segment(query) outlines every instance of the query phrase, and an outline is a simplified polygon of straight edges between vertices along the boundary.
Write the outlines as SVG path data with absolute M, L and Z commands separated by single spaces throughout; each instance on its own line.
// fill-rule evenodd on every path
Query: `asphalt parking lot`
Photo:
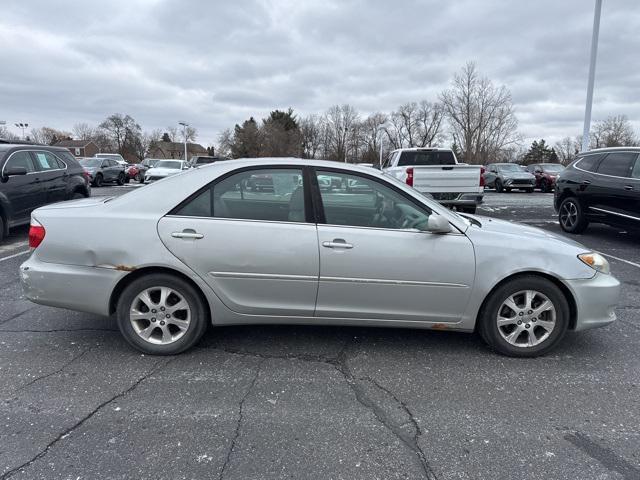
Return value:
M 420 479 L 640 479 L 640 252 L 638 237 L 596 224 L 575 239 L 608 256 L 614 273 L 623 283 L 617 322 L 604 329 L 569 334 L 560 347 L 546 358 L 513 359 L 493 354 L 476 335 L 436 331 L 360 328 L 268 326 L 212 328 L 198 347 L 177 357 L 148 357 L 135 352 L 124 342 L 111 319 L 38 306 L 22 298 L 17 266 L 27 258 L 26 228 L 18 229 L 0 245 L 0 479 L 166 478 L 173 479 Z M 559 234 L 550 194 L 488 193 L 480 214 L 527 223 Z M 133 187 L 94 188 L 94 195 L 122 194 Z

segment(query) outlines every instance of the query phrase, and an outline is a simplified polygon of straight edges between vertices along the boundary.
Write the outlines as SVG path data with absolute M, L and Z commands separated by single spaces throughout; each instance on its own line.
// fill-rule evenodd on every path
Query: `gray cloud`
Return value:
M 472 59 L 495 82 L 511 89 L 523 135 L 529 139 L 542 136 L 552 141 L 581 132 L 592 21 L 592 3 L 581 0 L 521 2 L 502 0 L 436 2 L 415 0 L 398 2 L 258 0 L 242 1 L 117 0 L 100 2 L 4 0 L 0 22 L 0 121 L 26 121 L 36 127 L 45 125 L 69 129 L 77 122 L 97 123 L 112 112 L 131 113 L 146 129 L 161 128 L 185 119 L 199 129 L 202 143 L 214 143 L 218 132 L 252 115 L 262 119 L 271 109 L 292 107 L 301 114 L 322 112 L 335 103 L 350 103 L 364 113 L 390 110 L 407 101 L 436 98 L 463 64 Z M 637 58 L 640 47 L 640 6 L 636 0 L 604 2 L 593 118 L 598 119 L 611 114 L 626 114 L 640 130 L 640 100 L 636 94 L 640 76 Z

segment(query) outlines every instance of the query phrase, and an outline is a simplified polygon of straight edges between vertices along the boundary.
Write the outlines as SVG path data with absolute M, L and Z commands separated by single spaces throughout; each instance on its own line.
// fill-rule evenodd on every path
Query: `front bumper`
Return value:
M 111 293 L 117 283 L 126 273 L 115 269 L 95 267 L 49 263 L 38 260 L 36 255 L 32 254 L 20 267 L 20 278 L 25 296 L 31 301 L 38 304 L 97 314 L 105 316 L 109 315 L 109 305 Z
M 578 280 L 567 280 L 566 283 L 574 295 L 577 310 L 575 331 L 590 329 L 605 326 L 616 320 L 615 308 L 619 299 L 620 289 L 620 282 L 613 276 L 600 273 L 596 273 L 596 275 L 590 279 Z

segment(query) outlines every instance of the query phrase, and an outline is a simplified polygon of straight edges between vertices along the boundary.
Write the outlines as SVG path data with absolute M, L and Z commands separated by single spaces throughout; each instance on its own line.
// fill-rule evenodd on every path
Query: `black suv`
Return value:
M 585 230 L 590 222 L 606 224 L 631 230 L 640 230 L 640 147 L 619 147 L 593 150 L 579 154 L 576 160 L 560 174 L 556 181 L 554 205 L 559 215 L 559 221 L 563 230 L 570 233 L 579 233 Z
M 89 197 L 91 193 L 88 175 L 66 148 L 36 145 L 0 143 L 0 240 L 8 233 L 10 227 L 29 223 L 32 210 L 46 204 L 71 199 Z

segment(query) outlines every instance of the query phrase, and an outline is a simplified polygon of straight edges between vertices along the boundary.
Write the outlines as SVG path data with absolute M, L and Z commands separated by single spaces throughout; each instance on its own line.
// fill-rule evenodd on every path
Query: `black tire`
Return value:
M 79 192 L 75 192 L 72 196 L 71 199 L 74 200 L 79 199 L 83 199 L 87 197 L 83 194 Z
M 121 172 L 118 176 L 116 181 L 117 185 L 119 185 L 121 186 L 125 184 L 126 176 L 124 172 Z
M 140 175 L 140 177 L 138 181 L 139 181 L 139 183 L 143 184 L 145 183 L 144 176 L 145 175 Z
M 459 207 L 458 209 L 461 213 L 476 214 L 476 210 L 477 210 L 476 206 L 471 206 L 467 207 Z
M 4 220 L 1 214 L 0 217 L 0 240 L 1 242 L 4 238 Z
M 525 191 L 527 193 L 532 193 L 534 192 L 534 188 L 526 188 Z
M 134 176 L 133 180 L 136 181 L 140 183 L 144 180 L 139 172 Z
M 102 186 L 104 181 L 103 179 L 103 175 L 100 173 L 99 173 L 94 177 L 93 186 L 96 187 L 100 187 Z
M 516 278 L 503 284 L 491 293 L 484 305 L 478 319 L 478 331 L 485 342 L 494 350 L 504 355 L 515 357 L 533 357 L 544 355 L 557 346 L 564 336 L 568 328 L 570 316 L 569 304 L 563 292 L 551 280 L 535 275 L 524 275 Z M 548 332 L 538 323 L 542 318 L 534 320 L 525 314 L 520 326 L 515 325 L 509 325 L 498 327 L 497 318 L 499 313 L 504 314 L 503 304 L 509 297 L 522 298 L 518 293 L 528 290 L 533 290 L 546 297 L 552 304 L 555 310 L 555 319 L 553 328 L 545 339 L 544 335 Z M 530 346 L 525 345 L 530 336 L 530 332 L 540 339 L 544 338 L 540 343 Z M 509 342 L 503 335 L 517 333 L 514 341 L 522 345 L 520 347 Z M 545 312 L 545 319 L 550 318 L 551 312 Z M 518 335 L 516 328 L 522 329 Z M 536 295 L 533 300 L 542 298 Z M 519 315 L 512 318 L 520 319 Z
M 204 303 L 199 294 L 190 284 L 178 277 L 169 274 L 157 273 L 152 273 L 136 279 L 124 289 L 118 300 L 116 312 L 118 326 L 126 341 L 135 348 L 144 353 L 152 355 L 173 355 L 187 350 L 199 341 L 207 329 L 209 317 Z M 181 337 L 169 344 L 154 344 L 142 338 L 135 330 L 129 318 L 129 312 L 136 297 L 143 291 L 155 287 L 167 287 L 179 293 L 188 304 L 191 311 L 191 319 L 188 328 Z
M 512 190 L 513 189 L 506 187 L 508 188 L 504 188 L 504 190 L 506 193 L 510 193 Z
M 581 204 L 577 198 L 571 196 L 564 199 L 561 203 L 558 212 L 558 220 L 563 231 L 574 234 L 579 234 L 585 231 L 589 223 L 585 216 L 584 211 Z
M 500 193 L 504 190 L 502 182 L 500 179 L 496 179 L 495 184 L 494 183 L 496 192 Z
M 542 180 L 540 189 L 542 193 L 547 193 L 551 191 L 550 187 L 547 181 L 546 180 Z
M 129 184 L 131 179 L 130 178 L 127 174 L 125 177 L 125 183 L 128 184 Z

